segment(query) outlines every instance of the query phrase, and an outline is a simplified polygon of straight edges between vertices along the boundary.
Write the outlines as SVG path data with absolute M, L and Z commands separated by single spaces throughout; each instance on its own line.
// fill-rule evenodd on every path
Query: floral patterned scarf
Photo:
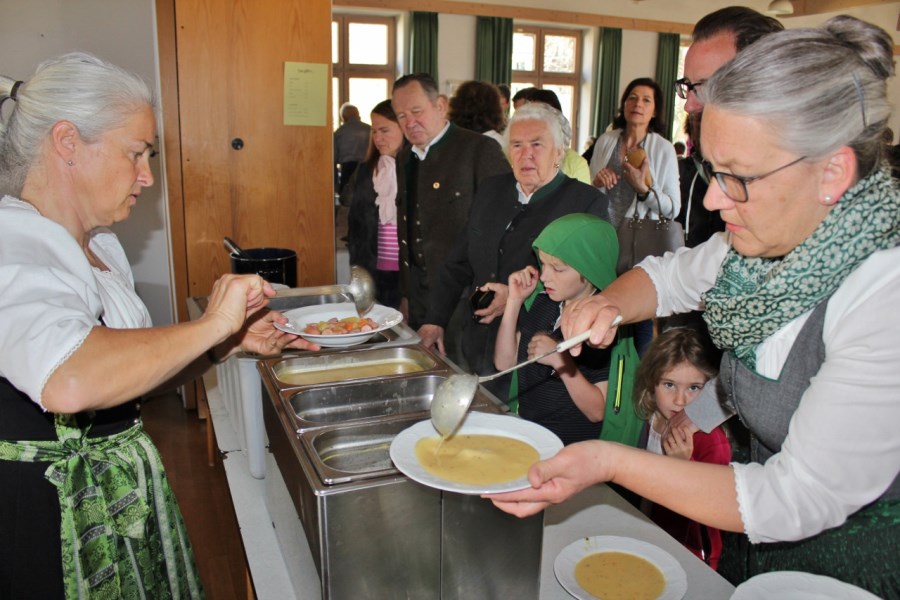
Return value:
M 813 233 L 786 256 L 777 259 L 742 256 L 732 248 L 726 256 L 714 285 L 704 296 L 705 310 L 704 316 L 714 341 L 719 348 L 730 350 L 748 367 L 755 370 L 757 346 L 789 322 L 812 309 L 835 291 L 860 264 L 875 252 L 897 246 L 900 241 L 900 191 L 887 169 L 881 169 L 861 180 L 849 189 Z

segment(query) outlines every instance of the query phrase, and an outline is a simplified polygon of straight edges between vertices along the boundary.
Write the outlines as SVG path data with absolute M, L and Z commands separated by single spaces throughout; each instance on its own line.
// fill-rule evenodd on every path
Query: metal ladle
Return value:
M 362 317 L 370 311 L 375 304 L 375 283 L 368 271 L 361 267 L 353 265 L 350 270 L 350 281 L 347 287 L 347 292 L 351 295 L 359 317 Z
M 250 256 L 245 253 L 230 237 L 224 236 L 224 244 L 226 248 L 230 253 L 239 258 L 246 259 L 244 260 L 250 259 Z
M 531 364 L 554 353 L 566 351 L 575 346 L 588 340 L 592 330 L 588 330 L 567 340 L 560 342 L 553 350 L 534 357 L 495 374 L 480 377 L 469 374 L 452 374 L 440 384 L 434 394 L 431 405 L 431 420 L 433 425 L 443 438 L 447 438 L 455 432 L 462 422 L 471 404 L 479 384 L 487 382 Z M 610 324 L 610 328 L 617 326 L 622 322 L 622 316 L 618 315 Z

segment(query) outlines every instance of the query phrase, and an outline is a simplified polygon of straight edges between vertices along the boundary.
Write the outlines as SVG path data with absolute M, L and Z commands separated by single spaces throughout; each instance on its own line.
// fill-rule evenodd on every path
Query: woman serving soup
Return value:
M 796 570 L 832 576 L 893 599 L 900 596 L 900 440 L 895 428 L 900 419 L 900 346 L 896 345 L 900 285 L 900 193 L 881 161 L 881 134 L 890 113 L 885 80 L 893 74 L 893 41 L 884 30 L 850 17 L 835 17 L 818 29 L 797 29 L 771 34 L 746 49 L 697 89 L 704 109 L 702 147 L 711 184 L 704 201 L 707 209 L 719 211 L 728 229 L 698 247 L 646 260 L 595 296 L 566 307 L 562 326 L 567 337 L 592 328 L 591 344 L 609 344 L 614 332 L 608 326 L 619 313 L 628 322 L 702 308 L 714 342 L 725 351 L 719 378 L 726 408 L 733 407 L 752 433 L 750 463 L 725 466 L 678 460 L 598 440 L 573 445 L 530 469 L 531 489 L 491 497 L 496 505 L 516 515 L 532 514 L 601 480 L 614 482 L 705 525 L 745 534 L 743 549 L 722 556 L 721 571 L 731 560 L 745 568 L 734 581 L 770 570 Z M 705 431 L 721 422 L 703 410 L 720 408 L 709 383 L 687 412 Z M 670 434 L 690 436 L 691 430 L 681 427 Z
M 263 310 L 275 290 L 257 275 L 224 275 L 214 284 L 204 316 L 193 322 L 153 328 L 147 309 L 135 291 L 133 276 L 121 243 L 107 227 L 128 217 L 143 189 L 154 184 L 149 162 L 157 132 L 153 96 L 143 80 L 90 54 L 72 53 L 44 62 L 30 80 L 23 82 L 0 76 L 0 318 L 0 526 L 0 598 L 199 598 L 204 595 L 182 519 L 156 448 L 143 431 L 137 399 L 162 386 L 177 386 L 211 367 L 211 361 L 241 351 L 274 355 L 290 343 L 299 348 L 319 348 L 273 327 L 288 320 L 281 314 Z

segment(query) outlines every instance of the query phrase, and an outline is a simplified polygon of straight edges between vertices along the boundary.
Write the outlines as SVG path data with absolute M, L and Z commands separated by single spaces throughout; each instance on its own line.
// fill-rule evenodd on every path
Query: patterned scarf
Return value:
M 715 284 L 703 297 L 706 308 L 704 315 L 714 342 L 721 349 L 731 350 L 749 368 L 755 370 L 757 346 L 789 322 L 812 309 L 835 291 L 856 268 L 873 253 L 896 246 L 900 241 L 900 192 L 887 169 L 881 169 L 858 182 L 846 192 L 814 232 L 787 255 L 779 259 L 742 256 L 732 248 L 723 262 Z

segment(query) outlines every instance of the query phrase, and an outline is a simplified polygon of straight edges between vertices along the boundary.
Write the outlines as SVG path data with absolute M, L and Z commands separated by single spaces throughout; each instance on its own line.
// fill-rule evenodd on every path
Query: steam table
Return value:
M 295 531 L 276 532 L 277 523 L 283 522 L 283 515 L 271 514 L 294 511 L 293 505 L 276 464 L 268 454 L 266 479 L 256 479 L 250 474 L 246 455 L 233 428 L 218 388 L 215 370 L 211 369 L 203 377 L 219 450 L 223 453 L 225 470 L 258 600 L 321 600 L 320 582 L 305 537 Z M 558 582 L 553 571 L 554 560 L 561 550 L 576 539 L 597 535 L 615 535 L 635 538 L 654 544 L 671 554 L 681 565 L 687 574 L 688 588 L 685 598 L 709 600 L 730 598 L 735 588 L 607 486 L 597 485 L 562 504 L 546 510 L 541 575 L 540 600 L 571 600 L 570 596 Z M 299 542 L 288 549 L 279 544 L 278 538 L 287 535 Z M 299 525 L 295 512 L 293 520 Z

